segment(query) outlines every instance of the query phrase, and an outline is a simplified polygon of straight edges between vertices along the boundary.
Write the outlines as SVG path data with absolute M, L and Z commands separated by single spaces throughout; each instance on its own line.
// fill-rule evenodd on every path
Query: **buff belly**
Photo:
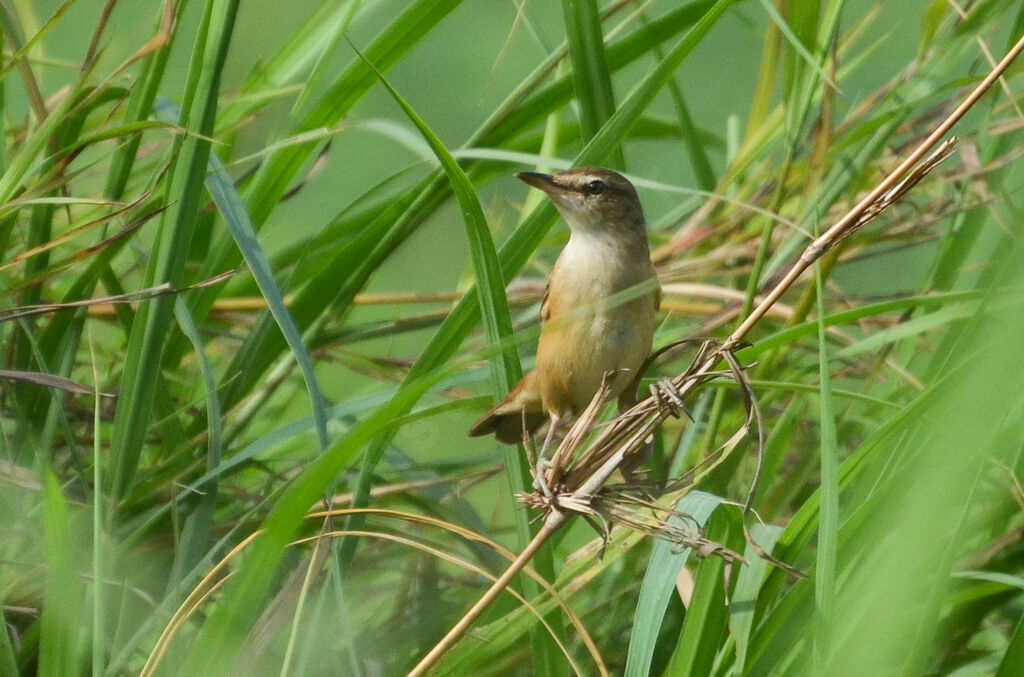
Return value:
M 651 349 L 654 330 L 653 301 L 646 295 L 616 307 L 581 313 L 579 318 L 568 317 L 545 328 L 538 347 L 537 360 L 538 373 L 546 375 L 540 385 L 544 408 L 550 412 L 557 412 L 560 417 L 578 415 L 590 402 L 600 387 L 604 374 L 614 372 L 611 397 L 616 397 L 632 382 Z

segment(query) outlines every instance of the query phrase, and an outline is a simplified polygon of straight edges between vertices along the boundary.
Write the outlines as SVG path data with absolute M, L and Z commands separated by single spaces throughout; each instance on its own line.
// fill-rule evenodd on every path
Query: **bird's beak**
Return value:
M 557 183 L 552 175 L 536 172 L 531 172 L 525 171 L 516 173 L 516 177 L 529 185 L 549 193 L 553 191 L 563 190 L 562 186 Z

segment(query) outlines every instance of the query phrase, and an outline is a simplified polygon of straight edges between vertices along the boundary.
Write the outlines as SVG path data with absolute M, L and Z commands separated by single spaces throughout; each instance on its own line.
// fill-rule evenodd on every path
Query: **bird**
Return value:
M 550 424 L 540 455 L 541 459 L 561 421 L 572 420 L 592 401 L 607 374 L 610 381 L 610 397 L 618 397 L 620 410 L 631 406 L 634 394 L 628 390 L 651 351 L 661 293 L 651 258 L 643 209 L 633 184 L 616 171 L 595 167 L 580 167 L 552 174 L 524 171 L 515 176 L 548 196 L 569 228 L 570 237 L 550 271 L 540 309 L 541 330 L 534 367 L 507 395 L 468 430 L 470 438 L 493 434 L 500 443 L 513 444 L 524 440 L 524 430 L 532 435 L 550 418 Z

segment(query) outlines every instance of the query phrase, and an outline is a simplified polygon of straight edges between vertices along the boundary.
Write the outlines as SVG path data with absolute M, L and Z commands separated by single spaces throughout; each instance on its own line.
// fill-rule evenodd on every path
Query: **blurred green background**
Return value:
M 469 245 L 468 231 L 485 225 L 508 273 L 484 291 L 502 304 L 508 283 L 513 339 L 525 369 L 532 363 L 542 282 L 569 234 L 543 201 L 512 176 L 520 169 L 568 167 L 590 141 L 604 165 L 620 150 L 645 206 L 665 301 L 654 346 L 693 336 L 724 338 L 749 303 L 804 246 L 808 233 L 829 226 L 906 155 L 990 69 L 984 48 L 1000 58 L 1024 32 L 1024 10 L 1016 0 L 946 0 L 662 1 L 437 0 L 337 2 L 12 0 L 0 3 L 4 45 L 0 234 L 4 311 L 142 290 L 169 279 L 177 293 L 118 307 L 0 319 L 7 369 L 64 376 L 113 396 L 98 398 L 7 378 L 3 395 L 0 584 L 8 630 L 0 647 L 0 674 L 405 674 L 456 621 L 506 563 L 494 548 L 395 515 L 352 516 L 351 505 L 400 510 L 471 530 L 518 552 L 538 517 L 515 504 L 521 451 L 464 435 L 518 368 L 485 334 L 472 290 L 489 261 Z M 957 127 L 959 150 L 887 213 L 822 259 L 820 283 L 807 274 L 751 334 L 743 359 L 765 415 L 764 467 L 752 514 L 739 509 L 759 466 L 751 440 L 718 452 L 746 418 L 734 387 L 707 387 L 689 402 L 694 422 L 670 420 L 658 431 L 650 478 L 663 481 L 667 466 L 700 479 L 688 494 L 647 487 L 664 505 L 701 517 L 709 536 L 746 555 L 749 567 L 690 557 L 683 547 L 616 527 L 608 540 L 579 518 L 532 562 L 594 638 L 594 645 L 535 583 L 516 583 L 552 628 L 543 631 L 533 610 L 505 596 L 442 662 L 437 674 L 875 674 L 1012 675 L 1024 673 L 1022 622 L 1020 317 L 1021 67 L 1016 64 Z M 578 124 L 594 103 L 579 83 L 554 97 L 552 83 L 572 75 L 568 46 L 609 70 L 617 110 L 652 99 L 596 133 Z M 487 224 L 465 213 L 421 132 L 351 46 L 365 52 L 464 170 Z M 182 129 L 134 107 L 147 87 L 192 115 Z M 118 68 L 153 36 L 165 7 L 179 16 L 165 50 Z M 112 9 L 94 69 L 81 67 L 105 6 Z M 747 529 L 780 560 L 810 575 L 800 581 L 760 557 Z M 665 82 L 656 69 L 687 39 L 694 48 Z M 680 373 L 689 353 L 658 364 L 647 378 Z M 493 119 L 512 120 L 471 149 L 463 146 Z M 330 522 L 305 517 L 328 498 L 338 512 Z M 325 400 L 320 407 L 301 371 L 311 364 Z M 292 321 L 307 350 L 276 340 Z M 327 127 L 303 122 L 314 108 L 340 120 Z M 601 24 L 574 27 L 568 15 L 606 14 Z M 128 167 L 124 192 L 111 194 L 118 166 Z M 226 176 L 207 169 L 207 150 L 226 166 Z M 227 48 L 221 81 L 212 78 L 221 48 Z M 228 282 L 188 289 L 233 269 Z M 535 68 L 554 53 L 551 69 L 531 80 Z M 110 236 L 138 221 L 143 225 L 122 240 Z M 180 248 L 182 267 L 160 267 Z M 400 26 L 394 44 L 374 43 Z M 247 213 L 258 238 L 244 238 Z M 432 299 L 383 299 L 412 292 Z M 262 262 L 273 275 L 256 283 Z

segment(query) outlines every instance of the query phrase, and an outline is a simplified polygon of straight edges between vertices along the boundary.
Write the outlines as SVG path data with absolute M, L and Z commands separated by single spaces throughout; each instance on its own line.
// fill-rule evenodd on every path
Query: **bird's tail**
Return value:
M 505 398 L 476 422 L 467 433 L 470 438 L 494 434 L 498 441 L 508 444 L 514 444 L 522 441 L 524 429 L 532 435 L 547 419 L 536 383 L 535 372 L 531 370 Z

